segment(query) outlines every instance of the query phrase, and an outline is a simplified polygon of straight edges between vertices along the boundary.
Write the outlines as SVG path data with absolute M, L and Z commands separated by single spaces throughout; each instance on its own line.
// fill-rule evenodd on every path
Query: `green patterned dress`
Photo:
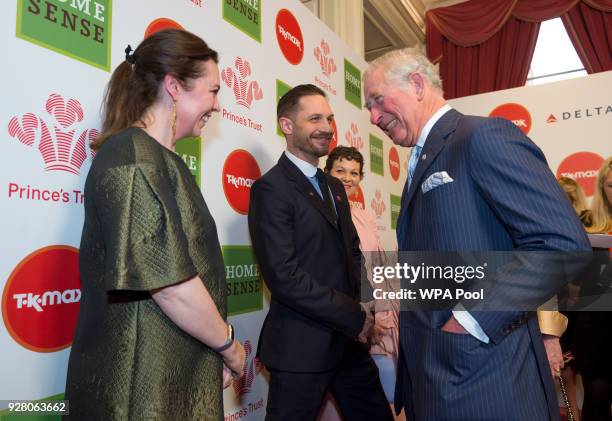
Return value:
M 85 185 L 85 219 L 80 248 L 80 268 L 82 291 L 79 316 L 69 361 L 66 396 L 70 403 L 70 420 L 222 420 L 222 361 L 219 355 L 177 327 L 161 310 L 148 292 L 199 275 L 224 318 L 226 314 L 226 287 L 223 261 L 215 225 L 195 180 L 181 159 L 140 129 L 130 128 L 106 141 L 94 160 Z

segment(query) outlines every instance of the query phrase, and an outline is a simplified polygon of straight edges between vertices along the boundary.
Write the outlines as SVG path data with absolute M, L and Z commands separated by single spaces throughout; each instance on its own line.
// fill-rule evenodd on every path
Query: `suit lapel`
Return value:
M 330 215 L 323 201 L 313 186 L 303 173 L 288 159 L 284 153 L 283 153 L 279 159 L 278 164 L 290 180 L 294 182 L 297 190 L 306 198 L 308 202 L 320 212 L 331 225 L 338 229 L 338 223 L 334 215 Z
M 453 109 L 446 113 L 435 123 L 427 137 L 413 176 L 412 182 L 409 187 L 405 184 L 402 196 L 400 213 L 398 219 L 398 237 L 400 232 L 405 228 L 403 223 L 407 223 L 406 216 L 407 210 L 420 186 L 423 177 L 429 167 L 435 160 L 438 154 L 443 150 L 446 145 L 446 140 L 450 134 L 454 132 L 462 114 Z M 399 229 L 400 223 L 403 229 Z

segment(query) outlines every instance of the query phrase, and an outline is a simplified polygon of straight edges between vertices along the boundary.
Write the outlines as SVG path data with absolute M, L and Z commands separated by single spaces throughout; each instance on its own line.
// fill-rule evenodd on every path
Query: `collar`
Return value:
M 292 163 L 297 166 L 300 171 L 308 178 L 314 177 L 317 171 L 318 167 L 315 166 L 299 158 L 285 149 L 285 154 Z
M 449 104 L 445 104 L 433 114 L 424 126 L 421 132 L 416 145 L 415 146 L 423 147 L 428 135 L 436 122 L 447 112 L 453 108 Z

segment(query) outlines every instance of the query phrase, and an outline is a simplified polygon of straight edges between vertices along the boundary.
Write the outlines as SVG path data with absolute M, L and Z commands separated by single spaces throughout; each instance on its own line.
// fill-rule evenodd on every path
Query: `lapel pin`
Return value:
M 314 193 L 311 191 L 309 191 L 309 195 L 312 196 L 314 196 Z
M 427 158 L 427 154 L 423 154 L 421 158 L 424 162 Z
M 341 201 L 341 197 L 337 195 L 336 194 L 336 199 L 339 203 Z

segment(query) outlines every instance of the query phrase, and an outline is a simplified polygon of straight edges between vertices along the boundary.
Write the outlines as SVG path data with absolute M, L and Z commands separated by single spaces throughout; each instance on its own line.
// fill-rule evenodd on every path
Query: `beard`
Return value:
M 316 131 L 308 134 L 306 133 L 300 134 L 297 144 L 302 151 L 308 154 L 310 154 L 319 158 L 328 154 L 329 145 L 333 136 L 332 132 Z

